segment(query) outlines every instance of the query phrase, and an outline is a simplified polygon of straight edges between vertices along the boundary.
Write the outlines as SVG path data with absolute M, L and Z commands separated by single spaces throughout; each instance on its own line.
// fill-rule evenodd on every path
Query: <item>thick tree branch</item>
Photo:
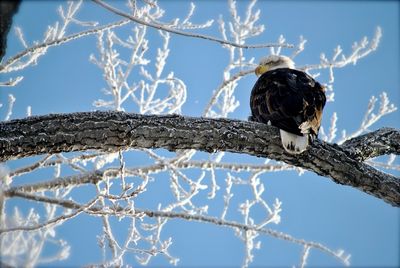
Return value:
M 367 158 L 389 153 L 399 153 L 399 131 L 385 128 L 348 141 L 342 146 L 326 143 L 318 140 L 304 153 L 298 156 L 287 154 L 282 148 L 279 136 L 279 131 L 274 127 L 252 122 L 226 119 L 193 118 L 176 115 L 167 115 L 163 116 L 131 114 L 113 111 L 89 112 L 65 114 L 54 114 L 32 117 L 0 123 L 0 161 L 48 153 L 90 150 L 97 150 L 112 152 L 132 148 L 163 148 L 172 151 L 183 149 L 195 149 L 208 152 L 223 151 L 247 154 L 260 157 L 266 157 L 304 168 L 325 177 L 329 177 L 337 183 L 351 186 L 381 199 L 395 206 L 400 206 L 400 180 L 393 176 L 379 171 L 359 161 Z
M 342 148 L 349 152 L 350 156 L 358 161 L 364 161 L 371 158 L 383 155 L 394 154 L 400 155 L 400 131 L 392 128 L 381 128 L 379 130 L 362 135 L 349 140 L 345 142 L 341 145 Z

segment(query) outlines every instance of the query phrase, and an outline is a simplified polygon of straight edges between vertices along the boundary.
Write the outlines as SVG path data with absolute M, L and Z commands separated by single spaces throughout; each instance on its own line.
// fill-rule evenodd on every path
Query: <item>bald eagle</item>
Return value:
M 323 109 L 326 103 L 326 99 L 324 87 L 309 75 L 302 71 L 295 69 L 293 60 L 285 56 L 270 55 L 260 61 L 259 65 L 254 72 L 259 77 L 252 90 L 250 100 L 251 113 L 250 120 L 268 124 L 279 127 L 282 144 L 285 150 L 292 154 L 299 154 L 306 150 L 309 144 L 317 137 L 321 122 Z

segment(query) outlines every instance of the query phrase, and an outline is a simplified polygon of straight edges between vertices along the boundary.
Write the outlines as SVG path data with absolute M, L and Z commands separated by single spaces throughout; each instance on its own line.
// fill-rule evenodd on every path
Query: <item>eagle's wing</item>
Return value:
M 286 131 L 298 135 L 309 134 L 316 136 L 320 127 L 322 116 L 322 112 L 326 99 L 323 87 L 310 76 L 303 72 L 297 70 L 285 68 L 281 68 L 266 72 L 258 79 L 251 92 L 250 104 L 252 113 L 252 120 L 265 123 L 270 123 L 275 126 Z

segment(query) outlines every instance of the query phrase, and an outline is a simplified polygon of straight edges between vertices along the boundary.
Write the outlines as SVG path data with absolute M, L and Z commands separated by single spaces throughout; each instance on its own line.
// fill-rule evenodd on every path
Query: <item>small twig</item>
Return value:
M 203 115 L 207 115 L 210 111 L 211 107 L 215 104 L 219 96 L 222 92 L 225 87 L 232 83 L 249 74 L 254 72 L 254 69 L 250 69 L 252 70 L 241 71 L 235 74 L 229 79 L 222 82 L 222 83 L 214 93 L 203 112 Z
M 23 76 L 19 76 L 15 78 L 10 78 L 8 81 L 4 82 L 0 82 L 0 87 L 13 87 L 17 85 L 18 83 L 22 81 L 24 77 Z
M 95 204 L 98 199 L 98 197 L 96 197 L 85 205 L 80 206 L 77 210 L 69 214 L 62 215 L 58 217 L 52 219 L 46 222 L 37 225 L 31 226 L 21 226 L 2 229 L 0 229 L 0 234 L 9 232 L 22 231 L 32 231 L 40 229 L 47 227 L 51 225 L 59 224 L 65 221 L 73 218 L 77 216 L 81 213 L 88 209 Z M 22 195 L 19 197 L 23 197 Z
M 14 102 L 15 104 L 16 98 L 11 94 L 9 94 L 8 97 L 8 108 L 7 113 L 5 117 L 4 121 L 6 121 L 10 120 L 13 110 Z

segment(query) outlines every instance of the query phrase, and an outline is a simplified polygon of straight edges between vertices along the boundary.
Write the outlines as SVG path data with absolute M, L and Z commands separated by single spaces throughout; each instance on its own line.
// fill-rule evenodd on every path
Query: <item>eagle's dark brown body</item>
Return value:
M 323 87 L 310 76 L 304 72 L 298 70 L 286 68 L 280 68 L 265 72 L 260 76 L 252 90 L 250 100 L 250 104 L 252 115 L 250 119 L 255 121 L 273 125 L 287 132 L 301 136 L 306 135 L 311 139 L 317 136 L 320 127 L 322 116 L 322 111 L 326 102 L 326 98 Z

